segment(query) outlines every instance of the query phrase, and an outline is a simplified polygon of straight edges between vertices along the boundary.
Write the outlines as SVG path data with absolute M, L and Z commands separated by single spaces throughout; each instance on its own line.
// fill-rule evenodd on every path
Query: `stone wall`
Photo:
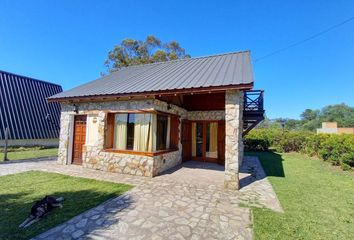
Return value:
M 101 148 L 94 146 L 84 146 L 83 166 L 85 167 L 104 171 L 135 175 L 141 176 L 152 177 L 153 175 L 153 157 L 136 155 L 128 154 L 116 153 L 106 152 Z
M 225 187 L 231 189 L 235 190 L 239 189 L 239 168 L 242 163 L 243 152 L 242 133 L 243 128 L 242 124 L 243 98 L 242 92 L 234 90 L 226 91 L 225 100 L 225 129 L 226 136 L 225 143 L 225 176 L 224 183 Z
M 146 99 L 142 100 L 126 101 L 91 103 L 76 103 L 78 110 L 78 114 L 88 114 L 93 115 L 97 118 L 98 128 L 97 140 L 84 146 L 83 153 L 83 166 L 89 168 L 106 171 L 143 176 L 152 177 L 172 167 L 181 163 L 181 151 L 182 147 L 180 143 L 179 149 L 180 150 L 156 156 L 146 156 L 108 152 L 104 150 L 104 136 L 106 117 L 108 111 L 130 110 L 156 110 L 179 115 L 183 118 L 186 118 L 186 110 L 173 105 L 168 106 L 167 103 L 154 99 Z M 71 164 L 71 143 L 72 130 L 74 122 L 74 107 L 70 104 L 62 104 L 61 123 L 58 163 L 63 164 Z M 181 133 L 181 128 L 179 125 L 179 136 Z
M 187 116 L 188 120 L 224 120 L 225 118 L 225 111 L 189 111 L 188 113 L 187 111 Z
M 161 173 L 179 164 L 181 164 L 182 160 L 182 150 L 181 145 L 178 151 L 170 152 L 165 154 L 157 155 L 159 156 L 154 156 L 153 163 L 153 176 L 156 176 Z

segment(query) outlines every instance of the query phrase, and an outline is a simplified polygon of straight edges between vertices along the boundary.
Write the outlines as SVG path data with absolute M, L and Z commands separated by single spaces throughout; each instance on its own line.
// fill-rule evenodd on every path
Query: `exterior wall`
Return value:
M 321 128 L 317 129 L 317 134 L 322 133 L 334 134 L 338 133 L 338 129 L 336 128 Z
M 181 119 L 198 120 L 221 120 L 225 119 L 226 126 L 225 153 L 225 187 L 232 189 L 238 189 L 239 185 L 238 178 L 239 167 L 241 163 L 243 154 L 242 131 L 242 107 L 243 95 L 238 91 L 227 91 L 225 99 L 225 111 L 194 111 L 188 112 L 184 109 L 155 99 L 148 99 L 129 101 L 80 103 L 76 103 L 78 114 L 84 114 L 88 116 L 87 121 L 87 143 L 84 147 L 83 152 L 83 167 L 113 172 L 151 177 L 159 174 L 164 171 L 181 163 L 182 161 L 182 148 L 181 141 L 179 141 L 179 150 L 155 156 L 145 156 L 129 154 L 106 152 L 104 149 L 104 138 L 105 124 L 108 111 L 131 110 L 155 110 L 180 115 Z M 75 114 L 73 105 L 69 104 L 62 104 L 60 140 L 59 147 L 58 164 L 71 164 L 72 146 L 74 118 Z M 179 139 L 181 139 L 181 124 L 179 124 Z
M 0 110 L 0 141 L 5 139 L 5 129 L 8 128 L 8 134 L 7 138 L 13 140 L 14 145 L 22 145 L 31 146 L 31 140 L 36 145 L 45 145 L 45 139 L 59 139 L 59 129 L 60 107 L 58 103 L 48 103 L 46 99 L 55 94 L 62 92 L 62 87 L 58 85 L 11 73 L 0 70 L 0 93 L 1 97 Z M 49 114 L 47 119 L 47 114 Z
M 104 134 L 106 117 L 108 111 L 130 110 L 156 110 L 179 115 L 183 118 L 186 118 L 186 110 L 173 105 L 169 108 L 167 103 L 154 99 L 143 99 L 145 100 L 126 101 L 91 103 L 77 103 L 78 110 L 78 114 L 83 114 L 88 115 L 87 122 L 87 143 L 84 147 L 83 154 L 83 166 L 86 167 L 106 171 L 152 177 L 171 167 L 179 164 L 182 160 L 181 155 L 182 147 L 180 142 L 179 150 L 156 156 L 146 156 L 118 153 L 113 153 L 104 151 Z M 71 150 L 74 119 L 75 112 L 73 106 L 69 104 L 62 104 L 60 139 L 58 161 L 59 164 L 71 164 L 72 148 Z M 181 123 L 179 129 L 179 136 L 181 133 Z
M 336 129 L 337 127 L 337 122 L 323 122 L 322 124 L 322 128 L 332 128 Z
M 354 128 L 338 128 L 338 133 L 349 134 L 354 134 Z
M 155 176 L 177 165 L 181 164 L 182 160 L 182 147 L 180 143 L 179 144 L 179 150 L 177 151 L 172 152 L 156 156 L 153 157 L 153 172 L 152 176 Z
M 188 113 L 187 111 L 187 116 L 188 120 L 224 120 L 225 118 L 225 111 L 189 111 Z
M 225 187 L 230 189 L 235 190 L 239 189 L 239 168 L 242 163 L 243 151 L 242 133 L 243 127 L 242 115 L 243 107 L 243 96 L 241 92 L 234 90 L 226 91 L 225 100 L 225 131 L 226 135 L 225 144 L 225 176 L 224 183 Z
M 317 134 L 323 133 L 332 134 L 354 134 L 354 128 L 338 128 L 337 126 L 337 122 L 323 122 L 322 124 L 322 128 L 317 129 Z
M 59 143 L 59 139 L 16 139 L 12 140 L 8 140 L 8 146 L 37 146 L 54 147 L 58 147 Z M 0 140 L 0 145 L 1 147 L 5 145 L 5 140 Z

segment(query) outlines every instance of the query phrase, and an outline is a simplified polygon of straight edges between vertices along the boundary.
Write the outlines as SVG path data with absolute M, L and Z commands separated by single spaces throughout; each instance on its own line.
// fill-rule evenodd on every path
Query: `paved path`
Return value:
M 97 171 L 83 168 L 79 166 L 70 165 L 66 166 L 57 165 L 52 159 L 47 159 L 0 164 L 0 175 L 32 170 L 38 170 L 54 172 L 70 175 L 131 184 L 137 186 L 130 191 L 119 197 L 110 200 L 36 237 L 36 239 L 167 239 L 252 239 L 251 216 L 249 208 L 239 206 L 240 203 L 262 207 L 267 207 L 277 211 L 282 211 L 281 207 L 271 186 L 266 178 L 257 158 L 247 157 L 240 176 L 243 187 L 240 191 L 236 192 L 226 190 L 222 188 L 223 168 L 212 164 L 202 164 L 194 162 L 188 162 L 177 168 L 171 170 L 160 176 L 153 178 L 140 177 Z

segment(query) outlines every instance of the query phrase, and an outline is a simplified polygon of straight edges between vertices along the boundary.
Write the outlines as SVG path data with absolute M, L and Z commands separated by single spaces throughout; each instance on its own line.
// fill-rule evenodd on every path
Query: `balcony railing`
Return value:
M 264 94 L 263 90 L 254 90 L 250 91 L 245 91 L 244 94 L 244 102 L 243 121 L 243 136 L 245 135 L 264 119 Z
M 258 112 L 263 113 L 264 111 L 263 101 L 264 95 L 264 91 L 262 90 L 253 90 L 249 91 L 245 91 L 244 94 L 244 111 L 247 112 Z

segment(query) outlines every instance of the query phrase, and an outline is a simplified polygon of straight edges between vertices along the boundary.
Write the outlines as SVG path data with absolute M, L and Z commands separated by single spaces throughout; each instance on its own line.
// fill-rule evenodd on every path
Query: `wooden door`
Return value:
M 222 121 L 218 121 L 218 164 L 223 165 L 225 165 L 225 122 L 224 120 Z
M 218 121 L 209 121 L 203 120 L 205 121 L 191 121 L 191 159 L 197 161 L 207 162 L 214 163 L 219 163 L 219 147 L 218 138 L 219 134 L 218 133 L 219 129 L 218 125 Z M 194 135 L 194 140 L 193 138 Z
M 73 164 L 81 165 L 82 163 L 82 159 L 83 145 L 85 144 L 86 140 L 86 115 L 79 115 L 74 117 L 74 129 L 73 144 L 72 163 Z
M 182 161 L 186 161 L 191 160 L 191 122 L 187 120 L 183 120 L 182 123 Z

